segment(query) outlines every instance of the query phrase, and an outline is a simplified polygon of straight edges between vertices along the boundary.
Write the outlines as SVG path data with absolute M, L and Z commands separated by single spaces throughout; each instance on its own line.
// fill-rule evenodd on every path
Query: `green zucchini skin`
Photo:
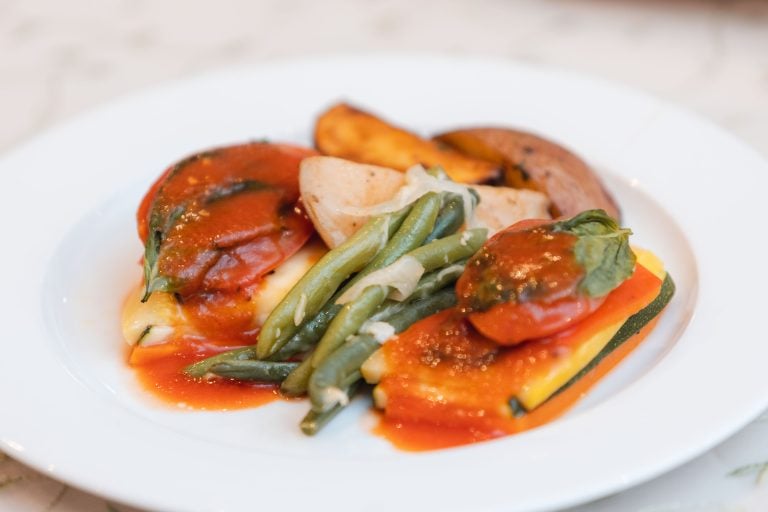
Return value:
M 605 358 L 620 346 L 638 333 L 649 323 L 660 314 L 673 297 L 676 288 L 673 280 L 668 273 L 664 278 L 659 294 L 651 303 L 640 311 L 628 318 L 622 326 L 601 351 L 578 373 L 551 395 L 546 401 L 539 405 L 540 407 L 570 387 L 600 364 Z M 519 418 L 524 415 L 525 408 L 514 396 L 509 403 L 514 416 Z

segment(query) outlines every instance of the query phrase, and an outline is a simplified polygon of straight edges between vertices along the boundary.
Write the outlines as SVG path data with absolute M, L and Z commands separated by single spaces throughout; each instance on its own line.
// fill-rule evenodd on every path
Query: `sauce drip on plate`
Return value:
M 142 387 L 153 395 L 169 405 L 185 408 L 203 410 L 226 410 L 248 408 L 262 405 L 279 399 L 277 386 L 270 384 L 253 383 L 220 378 L 212 379 L 187 377 L 182 371 L 186 366 L 202 359 L 230 349 L 240 348 L 234 345 L 219 345 L 209 340 L 189 339 L 181 339 L 156 346 L 134 349 L 129 359 L 129 364 L 134 370 Z

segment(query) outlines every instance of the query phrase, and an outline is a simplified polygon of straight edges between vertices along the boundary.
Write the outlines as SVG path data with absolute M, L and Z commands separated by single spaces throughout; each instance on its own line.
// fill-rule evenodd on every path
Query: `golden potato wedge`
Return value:
M 464 155 L 433 141 L 423 139 L 415 134 L 389 124 L 378 117 L 342 103 L 332 107 L 321 115 L 316 122 L 314 138 L 317 149 L 324 154 L 364 163 L 383 166 L 403 171 L 416 164 L 421 164 L 427 167 L 439 165 L 444 168 L 448 175 L 456 181 L 467 183 L 482 183 L 500 176 L 500 167 L 494 163 Z
M 393 197 L 405 183 L 405 174 L 389 168 L 357 163 L 333 157 L 317 156 L 304 159 L 301 164 L 299 182 L 301 194 L 307 212 L 318 232 L 329 247 L 336 247 L 357 231 L 368 218 L 347 213 L 359 208 L 364 208 L 385 202 Z M 549 200 L 544 194 L 530 190 L 521 190 L 505 187 L 473 185 L 481 199 L 475 211 L 475 221 L 478 226 L 489 228 L 489 236 L 520 220 L 528 218 L 549 218 Z
M 504 166 L 504 183 L 509 186 L 538 190 L 547 194 L 553 203 L 553 216 L 572 216 L 586 209 L 601 208 L 614 218 L 620 219 L 620 211 L 617 204 L 604 187 L 601 181 L 583 160 L 560 145 L 538 136 L 522 131 L 499 128 L 474 128 L 453 131 L 436 136 L 434 139 L 470 156 Z

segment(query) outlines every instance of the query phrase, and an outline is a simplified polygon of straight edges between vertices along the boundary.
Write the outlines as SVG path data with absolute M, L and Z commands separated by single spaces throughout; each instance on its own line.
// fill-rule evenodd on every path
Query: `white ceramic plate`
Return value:
M 0 163 L 5 193 L 0 205 L 3 227 L 2 269 L 3 354 L 0 358 L 0 448 L 60 480 L 116 500 L 156 510 L 334 509 L 339 510 L 546 510 L 586 501 L 648 479 L 687 460 L 728 436 L 768 405 L 764 384 L 768 345 L 763 339 L 766 237 L 760 230 L 759 211 L 768 182 L 768 165 L 752 150 L 711 124 L 647 96 L 589 78 L 499 61 L 377 57 L 327 59 L 274 64 L 221 73 L 162 87 L 113 104 L 50 131 L 6 156 Z M 118 324 L 120 304 L 130 286 L 138 280 L 140 247 L 134 228 L 134 211 L 145 188 L 169 163 L 202 148 L 258 138 L 309 143 L 314 116 L 342 97 L 425 133 L 465 125 L 517 125 L 565 143 L 599 168 L 624 209 L 636 243 L 651 247 L 666 261 L 679 290 L 653 335 L 566 417 L 540 429 L 488 443 L 424 454 L 401 453 L 370 433 L 372 419 L 362 399 L 315 438 L 303 437 L 296 426 L 306 405 L 278 402 L 258 409 L 234 412 L 190 412 L 159 405 L 139 390 L 125 364 Z

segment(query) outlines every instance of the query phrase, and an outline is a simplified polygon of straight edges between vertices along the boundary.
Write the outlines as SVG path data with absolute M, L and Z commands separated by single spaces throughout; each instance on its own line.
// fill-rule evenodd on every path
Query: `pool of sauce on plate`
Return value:
M 238 293 L 218 293 L 207 297 L 199 297 L 182 305 L 186 316 L 199 335 L 183 337 L 151 347 L 134 347 L 128 357 L 128 364 L 134 371 L 142 387 L 155 397 L 168 404 L 176 407 L 201 410 L 223 410 L 251 408 L 279 399 L 278 388 L 274 384 L 246 382 L 223 378 L 192 378 L 182 372 L 186 366 L 225 351 L 251 345 L 258 335 L 258 328 L 252 328 L 252 311 L 246 295 Z

